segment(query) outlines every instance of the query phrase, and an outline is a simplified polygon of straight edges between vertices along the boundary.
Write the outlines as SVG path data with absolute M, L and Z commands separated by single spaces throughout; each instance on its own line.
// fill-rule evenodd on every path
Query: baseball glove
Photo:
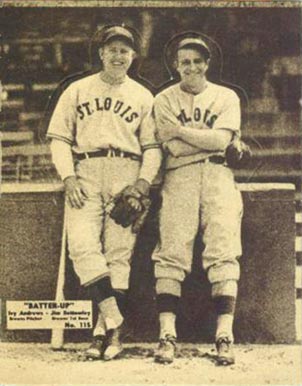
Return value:
M 125 228 L 131 225 L 133 233 L 139 233 L 142 226 L 149 211 L 151 203 L 149 196 L 149 185 L 146 181 L 142 180 L 138 180 L 134 185 L 127 186 L 119 193 L 114 197 L 114 202 L 112 210 L 110 212 L 110 217 L 118 224 Z
M 230 144 L 227 148 L 226 151 L 225 155 L 228 166 L 233 169 L 238 169 L 243 168 L 247 166 L 252 156 L 251 150 L 250 149 L 248 145 L 243 142 L 240 138 L 235 138 Z

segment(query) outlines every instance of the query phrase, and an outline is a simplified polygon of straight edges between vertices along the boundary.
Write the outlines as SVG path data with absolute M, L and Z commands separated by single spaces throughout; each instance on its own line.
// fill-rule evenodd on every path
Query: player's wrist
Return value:
M 143 196 L 149 196 L 150 190 L 150 185 L 151 185 L 147 180 L 143 178 L 139 178 L 135 183 L 135 189 Z
M 65 184 L 70 182 L 71 181 L 76 181 L 77 179 L 75 175 L 69 175 L 63 178 L 62 179 L 63 183 Z
M 77 180 L 76 176 L 71 175 L 67 177 L 63 180 L 64 188 L 65 186 L 65 191 L 67 194 L 73 191 L 76 187 L 78 183 Z

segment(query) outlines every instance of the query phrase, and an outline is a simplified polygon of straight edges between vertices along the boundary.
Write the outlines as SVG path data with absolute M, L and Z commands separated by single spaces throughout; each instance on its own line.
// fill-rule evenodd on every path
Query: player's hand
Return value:
M 137 212 L 143 211 L 142 210 L 142 205 L 139 200 L 133 197 L 129 197 L 128 200 L 128 202 L 132 209 L 136 211 Z
M 175 138 L 178 138 L 180 133 L 180 125 L 174 124 L 167 122 L 169 123 L 160 124 L 159 127 L 157 134 L 159 141 L 163 143 Z
M 75 176 L 70 176 L 64 179 L 65 190 L 65 194 L 67 199 L 68 204 L 73 208 L 81 209 L 84 205 L 85 201 L 88 197 L 88 193 L 86 189 L 82 186 Z

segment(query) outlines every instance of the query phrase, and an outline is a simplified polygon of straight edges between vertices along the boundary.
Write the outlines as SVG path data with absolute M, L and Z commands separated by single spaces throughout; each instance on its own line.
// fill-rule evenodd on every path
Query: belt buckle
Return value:
M 89 159 L 90 158 L 88 153 L 86 152 L 84 153 L 85 159 Z
M 111 157 L 115 156 L 113 154 L 113 151 L 111 147 L 110 146 L 107 153 L 107 157 L 111 158 Z

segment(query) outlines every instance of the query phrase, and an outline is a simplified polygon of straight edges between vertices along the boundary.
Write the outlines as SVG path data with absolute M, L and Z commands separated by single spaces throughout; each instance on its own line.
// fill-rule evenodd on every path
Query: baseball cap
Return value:
M 109 28 L 108 28 L 105 33 L 102 41 L 102 45 L 108 43 L 111 39 L 120 37 L 121 38 L 127 41 L 133 49 L 135 47 L 135 43 L 134 38 L 131 32 L 127 29 L 121 26 L 114 26 Z
M 194 46 L 196 46 L 200 48 L 206 54 L 209 59 L 210 55 L 210 50 L 208 46 L 201 38 L 197 37 L 188 37 L 181 40 L 180 41 L 177 46 L 177 50 L 179 50 L 185 47 Z

